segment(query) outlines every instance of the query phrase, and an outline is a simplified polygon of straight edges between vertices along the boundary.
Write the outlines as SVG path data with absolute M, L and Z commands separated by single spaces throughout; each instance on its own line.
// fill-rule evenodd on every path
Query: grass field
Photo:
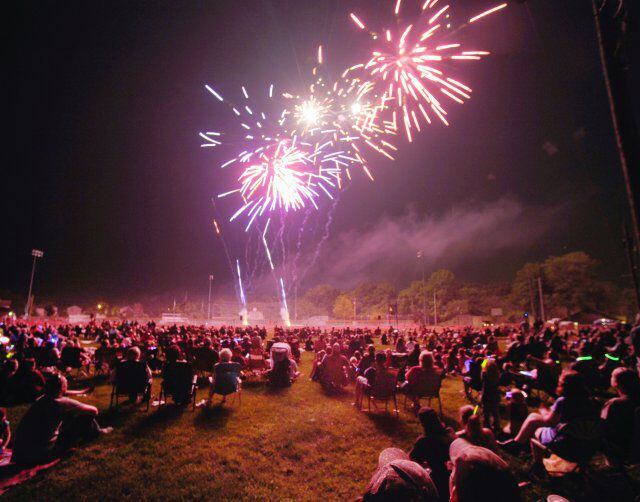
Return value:
M 309 381 L 312 354 L 303 353 L 301 368 L 303 376 L 290 388 L 276 392 L 261 384 L 244 386 L 241 402 L 205 410 L 179 410 L 170 405 L 159 410 L 152 407 L 148 413 L 123 407 L 116 413 L 108 411 L 110 386 L 102 384 L 83 400 L 104 410 L 100 423 L 116 428 L 112 434 L 80 447 L 70 457 L 43 474 L 6 494 L 7 500 L 42 499 L 184 499 L 188 498 L 260 500 L 351 500 L 361 494 L 375 468 L 379 451 L 393 445 L 407 450 L 421 431 L 415 416 L 405 411 L 400 401 L 400 419 L 382 412 L 372 416 L 358 411 L 351 405 L 353 396 L 352 386 L 343 396 L 327 396 L 318 384 Z M 449 423 L 464 402 L 460 377 L 445 379 L 442 392 L 444 412 Z M 527 500 L 537 500 L 547 491 L 547 487 L 525 488 L 523 492 Z M 8 412 L 14 428 L 26 407 L 16 407 Z M 521 481 L 524 462 L 511 459 Z M 199 390 L 199 397 L 205 397 L 207 390 Z M 154 394 L 159 390 L 155 381 Z

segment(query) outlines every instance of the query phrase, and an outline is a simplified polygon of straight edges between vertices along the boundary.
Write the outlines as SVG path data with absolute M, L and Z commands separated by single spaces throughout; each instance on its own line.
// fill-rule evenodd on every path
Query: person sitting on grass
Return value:
M 551 408 L 541 407 L 538 413 L 531 413 L 524 422 L 519 432 L 515 438 L 499 443 L 500 446 L 516 451 L 526 448 L 532 438 L 536 437 L 542 445 L 546 446 L 553 442 L 564 440 L 558 435 L 563 426 L 578 419 L 588 418 L 594 415 L 595 410 L 590 398 L 585 382 L 580 374 L 572 370 L 564 370 L 560 378 L 558 388 L 556 392 L 559 396 Z M 541 452 L 533 452 L 534 456 L 534 466 L 538 469 L 541 465 Z M 574 449 L 580 445 L 572 445 Z
M 322 367 L 320 365 L 326 354 L 325 350 L 320 350 L 319 352 L 315 353 L 310 378 L 313 381 L 319 381 L 321 377 Z
M 11 440 L 11 432 L 10 423 L 7 418 L 6 409 L 4 408 L 0 408 L 0 454 L 3 454 L 7 446 Z
M 522 499 L 517 482 L 507 463 L 495 453 L 488 449 L 474 445 L 465 439 L 459 437 L 451 445 L 449 449 L 452 471 L 449 482 L 450 502 L 517 502 Z
M 424 466 L 428 466 L 431 470 L 431 477 L 437 488 L 440 496 L 440 500 L 445 501 L 449 500 L 449 490 L 448 486 L 449 476 L 447 465 L 449 458 L 449 447 L 456 438 L 454 431 L 442 423 L 437 414 L 432 408 L 423 405 L 417 414 L 423 429 L 423 433 L 416 441 L 409 454 L 410 459 Z
M 404 451 L 397 448 L 387 448 L 379 454 L 378 465 L 361 499 L 363 502 L 382 501 L 412 501 L 434 502 L 439 501 L 437 488 L 434 484 L 428 471 L 411 459 Z
M 355 393 L 355 399 L 353 404 L 359 411 L 362 407 L 362 403 L 364 395 L 369 395 L 373 387 L 378 376 L 386 374 L 388 370 L 386 366 L 386 354 L 383 352 L 378 352 L 375 357 L 375 361 L 374 365 L 368 368 L 365 372 L 363 376 L 359 376 L 356 380 Z
M 34 359 L 29 358 L 22 361 L 17 371 L 13 376 L 9 383 L 10 389 L 10 393 L 13 397 L 15 403 L 29 403 L 34 401 L 42 394 L 45 384 L 45 380 L 42 374 L 36 367 L 36 363 Z
M 220 362 L 214 366 L 213 382 L 211 383 L 207 405 L 211 407 L 214 394 L 219 394 L 223 396 L 221 404 L 226 402 L 226 396 L 234 393 L 238 391 L 240 384 L 241 365 L 236 362 L 232 362 L 232 351 L 227 348 L 220 350 Z
M 524 393 L 520 389 L 514 388 L 512 390 L 506 393 L 506 395 L 508 402 L 507 408 L 508 412 L 509 422 L 503 429 L 504 433 L 509 436 L 513 436 L 517 435 L 521 428 L 529 413 Z
M 639 445 L 634 445 L 635 421 L 636 411 L 640 405 L 640 380 L 637 373 L 630 368 L 618 367 L 611 374 L 611 385 L 617 392 L 619 396 L 608 400 L 602 408 L 600 416 L 602 421 L 605 452 L 610 463 L 615 463 L 627 460 L 636 461 L 640 455 L 640 451 L 635 451 Z
M 331 353 L 327 353 L 321 364 L 322 372 L 320 383 L 327 390 L 336 390 L 341 389 L 347 385 L 349 380 L 347 374 L 349 367 L 349 360 L 341 353 L 340 344 L 334 343 L 332 347 Z
M 406 374 L 406 381 L 400 388 L 401 392 L 406 394 L 413 401 L 413 406 L 416 411 L 419 409 L 420 390 L 424 388 L 435 388 L 442 377 L 442 372 L 434 367 L 434 360 L 432 352 L 426 351 L 421 351 L 419 359 L 419 366 L 414 366 L 409 369 Z
M 13 445 L 12 462 L 27 465 L 35 465 L 49 462 L 67 452 L 77 441 L 95 438 L 101 434 L 107 434 L 114 430 L 110 427 L 101 428 L 96 419 L 98 412 L 97 408 L 63 396 L 67 390 L 67 381 L 64 376 L 56 374 L 47 380 L 44 390 L 44 395 L 35 402 L 24 415 L 15 432 Z
M 456 433 L 457 437 L 463 438 L 475 445 L 487 448 L 492 450 L 496 450 L 496 442 L 495 437 L 491 429 L 483 427 L 481 422 L 480 417 L 477 413 L 478 406 L 465 405 L 460 408 L 459 413 L 460 422 L 464 428 Z

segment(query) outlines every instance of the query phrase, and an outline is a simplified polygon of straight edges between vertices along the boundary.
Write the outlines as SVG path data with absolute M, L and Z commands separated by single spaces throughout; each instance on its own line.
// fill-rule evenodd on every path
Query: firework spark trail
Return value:
M 225 238 L 221 231 L 216 219 L 214 219 L 213 222 L 215 231 L 219 238 L 222 243 L 224 252 L 232 275 L 234 275 L 234 267 Z M 241 302 L 240 292 L 236 285 L 234 287 L 237 299 Z M 211 200 L 214 210 L 214 212 L 218 213 L 214 197 Z
M 286 258 L 286 248 L 284 240 L 285 227 L 286 227 L 285 223 L 286 215 L 281 213 L 280 226 L 277 234 L 277 238 L 279 242 L 280 246 L 281 254 L 281 262 L 283 265 L 287 263 Z
M 460 43 L 449 41 L 447 31 L 451 28 L 449 4 L 444 5 L 435 0 L 425 0 L 419 20 L 403 26 L 398 31 L 387 29 L 379 30 L 384 36 L 380 42 L 381 46 L 372 50 L 370 59 L 366 63 L 352 66 L 349 70 L 364 72 L 366 76 L 365 86 L 372 87 L 380 97 L 379 105 L 383 111 L 374 120 L 380 121 L 380 127 L 403 128 L 407 141 L 412 142 L 415 132 L 421 132 L 421 125 L 430 125 L 434 117 L 445 125 L 449 125 L 445 103 L 451 101 L 462 104 L 471 97 L 472 88 L 448 75 L 448 67 L 453 63 L 478 60 L 487 55 L 488 51 L 463 49 Z M 508 5 L 503 3 L 469 19 L 469 24 L 501 10 Z M 366 30 L 366 24 L 352 12 L 351 19 L 362 30 Z M 394 14 L 397 19 L 401 8 L 401 0 L 395 4 Z
M 271 270 L 274 271 L 275 267 L 274 266 L 269 248 L 267 243 L 266 236 L 266 235 L 268 231 L 269 224 L 271 220 L 269 218 L 262 233 L 262 240 Z
M 286 292 L 283 278 L 281 276 L 280 279 L 281 293 L 283 308 L 282 317 L 284 322 L 286 326 L 290 327 L 291 325 L 290 317 L 289 312 L 287 301 Z
M 236 259 L 236 264 L 238 284 L 242 306 L 241 313 L 243 325 L 248 326 L 248 313 L 247 304 L 244 292 L 240 267 L 239 261 L 240 260 Z
M 313 256 L 309 264 L 305 268 L 300 278 L 300 282 L 303 280 L 307 273 L 315 264 L 319 256 L 321 250 L 325 242 L 328 238 L 330 233 L 330 229 L 333 219 L 333 215 L 337 206 L 339 200 L 339 196 L 335 198 L 331 207 L 327 214 L 327 220 L 324 227 L 324 233 L 322 237 L 317 246 Z
M 300 257 L 302 244 L 302 237 L 306 228 L 307 221 L 311 211 L 306 211 L 302 223 L 298 230 L 298 234 L 296 246 L 296 253 L 295 253 L 291 269 L 292 271 L 292 280 L 294 291 L 294 297 L 296 301 L 296 315 L 297 313 L 297 296 L 299 284 L 297 274 L 297 270 L 298 262 Z

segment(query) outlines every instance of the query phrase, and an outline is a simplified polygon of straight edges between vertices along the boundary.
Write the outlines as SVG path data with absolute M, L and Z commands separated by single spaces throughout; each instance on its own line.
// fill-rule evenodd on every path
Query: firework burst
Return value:
M 316 199 L 323 195 L 333 198 L 331 191 L 336 189 L 340 168 L 335 160 L 343 153 L 334 149 L 331 141 L 304 141 L 284 127 L 287 110 L 270 115 L 252 105 L 247 88 L 242 85 L 243 105 L 228 104 L 235 117 L 235 129 L 223 132 L 213 131 L 200 133 L 203 148 L 218 147 L 225 145 L 243 149 L 236 156 L 222 163 L 219 167 L 242 170 L 237 179 L 239 187 L 220 194 L 219 198 L 235 195 L 240 197 L 241 205 L 229 220 L 232 221 L 244 214 L 249 218 L 245 230 L 249 229 L 257 217 L 274 210 L 294 211 L 310 205 L 317 208 Z M 225 102 L 224 98 L 208 84 L 205 88 L 219 101 Z M 274 98 L 274 86 L 270 85 L 266 96 L 271 102 Z
M 358 78 L 348 77 L 348 71 L 331 84 L 321 76 L 317 65 L 312 71 L 314 81 L 302 95 L 294 95 L 285 92 L 282 96 L 290 102 L 284 114 L 284 125 L 291 136 L 298 135 L 302 138 L 313 138 L 318 141 L 330 144 L 332 153 L 324 157 L 323 161 L 330 162 L 350 179 L 350 166 L 355 165 L 360 166 L 369 178 L 373 179 L 366 160 L 366 148 L 371 148 L 393 160 L 392 152 L 397 149 L 384 136 L 396 133 L 390 128 L 381 130 L 375 119 L 380 110 L 378 97 L 373 94 L 374 87 L 366 85 Z M 318 63 L 322 63 L 322 47 L 318 51 Z
M 379 96 L 379 107 L 386 110 L 386 120 L 382 118 L 379 127 L 383 130 L 402 128 L 409 142 L 413 140 L 413 130 L 420 131 L 421 125 L 430 124 L 434 118 L 448 126 L 446 105 L 452 102 L 462 104 L 471 97 L 472 89 L 460 80 L 452 78 L 448 73 L 452 63 L 479 60 L 490 52 L 482 50 L 468 50 L 449 38 L 450 20 L 450 6 L 441 4 L 436 0 L 426 0 L 422 5 L 420 17 L 415 23 L 402 25 L 399 30 L 382 29 L 382 37 L 373 32 L 373 38 L 381 45 L 371 52 L 370 59 L 365 63 L 352 66 L 349 71 L 362 71 L 365 75 L 363 85 L 373 88 Z M 469 24 L 505 7 L 505 2 L 469 19 Z M 349 16 L 357 27 L 363 30 L 368 29 L 360 17 L 353 13 Z M 394 5 L 394 16 L 398 18 L 403 0 L 395 0 Z

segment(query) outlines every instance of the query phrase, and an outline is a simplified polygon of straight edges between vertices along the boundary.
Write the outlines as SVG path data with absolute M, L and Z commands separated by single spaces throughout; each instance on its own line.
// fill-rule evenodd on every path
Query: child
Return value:
M 485 359 L 481 366 L 482 366 L 481 380 L 482 384 L 481 399 L 483 410 L 484 426 L 493 428 L 494 431 L 500 431 L 500 418 L 499 414 L 500 394 L 499 386 L 500 374 L 498 366 L 494 359 Z
M 9 443 L 11 438 L 10 422 L 6 418 L 6 408 L 0 408 L 0 455 L 3 454 L 6 447 Z
M 517 435 L 524 421 L 527 417 L 529 413 L 524 393 L 518 389 L 513 389 L 509 392 L 507 392 L 509 420 L 509 424 L 504 428 L 504 432 L 509 435 L 513 436 Z
M 478 406 L 474 407 L 470 405 L 460 407 L 459 414 L 461 424 L 464 428 L 456 433 L 457 437 L 463 438 L 475 445 L 494 450 L 496 449 L 496 443 L 494 433 L 488 428 L 483 428 L 478 411 Z

